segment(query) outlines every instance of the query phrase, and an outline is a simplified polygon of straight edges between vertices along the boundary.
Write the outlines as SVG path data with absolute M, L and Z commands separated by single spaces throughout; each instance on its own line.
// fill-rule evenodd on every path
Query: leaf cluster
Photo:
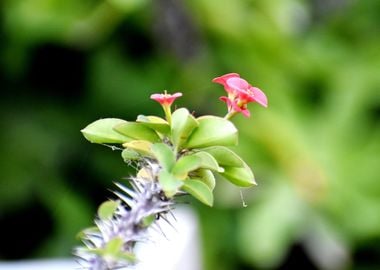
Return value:
M 115 118 L 107 118 L 98 120 L 90 124 L 81 131 L 87 140 L 93 143 L 104 144 L 116 144 L 124 147 L 121 156 L 126 163 L 132 160 L 144 160 L 149 163 L 158 165 L 158 171 L 153 173 L 142 166 L 137 175 L 149 181 L 159 181 L 166 198 L 172 198 L 176 195 L 186 192 L 208 206 L 213 206 L 213 191 L 215 187 L 215 174 L 218 174 L 235 185 L 242 187 L 248 187 L 256 184 L 253 173 L 247 164 L 234 152 L 227 147 L 237 145 L 238 141 L 238 132 L 234 124 L 224 118 L 208 115 L 195 118 L 185 107 L 173 111 L 171 124 L 161 117 L 140 115 L 135 122 L 131 122 Z

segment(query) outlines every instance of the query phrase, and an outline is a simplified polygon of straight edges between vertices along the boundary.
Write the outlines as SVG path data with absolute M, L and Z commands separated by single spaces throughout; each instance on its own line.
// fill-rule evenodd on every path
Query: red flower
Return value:
M 233 90 L 240 100 L 242 103 L 256 102 L 265 107 L 269 106 L 268 105 L 267 98 L 266 96 L 259 88 L 253 87 L 246 81 L 244 79 L 238 78 L 231 78 L 226 81 L 226 85 L 231 89 Z
M 250 116 L 250 112 L 247 108 L 247 104 L 251 102 L 255 102 L 267 108 L 268 104 L 267 97 L 259 88 L 251 86 L 247 81 L 241 78 L 239 74 L 235 73 L 230 73 L 213 79 L 213 82 L 218 83 L 223 85 L 225 89 L 228 94 L 228 98 L 224 96 L 219 99 L 227 103 L 228 111 L 229 115 L 233 115 L 240 112 L 245 116 L 248 117 Z
M 153 94 L 149 97 L 152 99 L 160 103 L 161 105 L 166 106 L 171 106 L 175 99 L 182 96 L 182 93 L 178 92 L 173 94 L 174 95 L 168 94 L 166 92 L 166 90 L 164 94 Z
M 229 112 L 234 112 L 238 113 L 240 112 L 246 117 L 250 117 L 250 111 L 248 110 L 246 105 L 240 106 L 240 108 L 236 100 L 232 100 L 229 98 L 225 96 L 221 96 L 223 97 L 220 97 L 220 100 L 226 103 L 229 110 Z
M 224 87 L 227 92 L 232 94 L 233 90 L 229 88 L 228 83 L 227 85 L 227 80 L 231 78 L 240 78 L 240 75 L 236 73 L 229 73 L 215 78 L 211 81 L 217 83 L 218 83 L 224 86 Z

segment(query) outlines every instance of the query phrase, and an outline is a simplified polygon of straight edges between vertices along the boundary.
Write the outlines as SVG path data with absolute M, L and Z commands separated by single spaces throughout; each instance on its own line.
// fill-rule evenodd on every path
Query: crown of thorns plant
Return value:
M 137 173 L 129 178 L 130 186 L 116 183 L 117 189 L 114 193 L 118 199 L 106 201 L 100 205 L 94 222 L 95 226 L 81 231 L 80 236 L 84 245 L 75 249 L 75 253 L 84 269 L 98 270 L 128 268 L 136 263 L 134 251 L 135 244 L 148 238 L 147 231 L 149 227 L 154 227 L 158 218 L 165 220 L 173 208 L 179 195 L 188 194 L 209 206 L 213 206 L 213 191 L 216 184 L 215 173 L 239 187 L 248 187 L 256 185 L 253 173 L 248 165 L 234 152 L 227 147 L 238 144 L 238 130 L 229 119 L 240 113 L 249 118 L 248 103 L 254 102 L 266 107 L 268 103 L 265 94 L 258 88 L 252 86 L 236 73 L 230 73 L 213 79 L 213 82 L 223 85 L 227 95 L 220 98 L 227 106 L 227 113 L 225 117 L 206 115 L 195 118 L 186 108 L 180 108 L 172 112 L 171 107 L 173 103 L 183 93 L 167 94 L 152 94 L 150 98 L 156 101 L 163 107 L 165 117 L 139 115 L 134 122 L 113 118 L 100 119 L 90 124 L 81 131 L 86 139 L 93 143 L 109 145 L 122 149 L 121 157 L 128 165 L 132 165 L 137 169 Z

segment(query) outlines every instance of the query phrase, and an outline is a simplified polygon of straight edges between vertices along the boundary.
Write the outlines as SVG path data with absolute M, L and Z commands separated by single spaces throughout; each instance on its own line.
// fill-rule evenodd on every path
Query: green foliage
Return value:
M 236 154 L 224 146 L 237 144 L 237 128 L 228 120 L 213 116 L 203 116 L 196 119 L 183 107 L 173 112 L 171 118 L 172 122 L 169 126 L 166 121 L 158 117 L 151 117 L 139 116 L 136 122 L 129 122 L 122 120 L 108 119 L 95 121 L 82 131 L 88 140 L 101 143 L 113 140 L 116 132 L 128 138 L 128 142 L 120 141 L 125 148 L 122 153 L 122 157 L 125 162 L 141 159 L 154 157 L 162 169 L 159 174 L 158 179 L 166 196 L 170 199 L 177 194 L 182 186 L 184 190 L 207 205 L 211 206 L 213 201 L 212 191 L 215 186 L 215 178 L 206 171 L 199 171 L 199 169 L 207 169 L 219 173 L 233 184 L 243 187 L 248 187 L 256 184 L 252 171 L 244 161 Z M 152 129 L 144 124 L 146 124 L 166 132 L 166 126 L 170 127 L 170 134 L 161 133 L 161 137 Z M 142 170 L 138 173 L 142 175 L 146 172 Z M 108 208 L 102 212 L 105 216 Z M 224 166 L 227 164 L 239 166 Z M 107 203 L 102 209 L 111 203 Z
M 195 128 L 197 128 L 199 124 L 197 120 L 192 116 L 186 108 L 180 108 L 174 112 L 172 116 L 171 137 L 173 144 L 178 148 L 184 143 L 188 140 L 189 136 L 191 135 Z
M 202 181 L 201 180 L 193 179 L 189 179 L 185 181 L 183 186 L 182 189 L 190 194 L 203 203 L 209 206 L 213 206 L 213 195 L 212 191 L 209 186 Z
M 169 133 L 170 129 L 170 127 L 166 120 L 156 116 L 149 116 L 139 115 L 136 121 L 154 130 L 159 133 L 166 135 Z
M 113 126 L 113 130 L 114 130 L 119 133 L 133 139 L 138 140 L 144 140 L 152 142 L 156 142 L 160 140 L 160 139 L 156 132 L 152 129 L 142 124 L 134 122 L 124 122 Z
M 188 140 L 185 145 L 188 148 L 197 148 L 222 145 L 220 146 L 227 146 L 236 145 L 238 140 L 238 132 L 235 126 L 229 121 L 225 119 L 219 117 L 211 116 L 202 116 L 197 119 L 199 123 L 199 127 L 193 132 Z
M 231 150 L 226 147 L 220 146 L 212 146 L 214 147 L 205 148 L 201 150 L 204 151 L 212 155 L 217 162 L 218 162 L 220 166 L 240 167 L 244 166 L 244 162 L 243 161 L 238 155 Z
M 102 249 L 97 251 L 98 254 L 101 255 L 106 258 L 110 257 L 114 259 L 119 259 L 119 260 L 132 262 L 136 261 L 134 254 L 127 252 L 122 252 L 121 247 L 122 249 L 123 241 L 121 238 L 116 237 L 108 241 L 106 246 Z
M 175 154 L 171 148 L 167 145 L 163 143 L 157 143 L 152 145 L 152 152 L 154 153 L 155 157 L 158 161 L 162 168 L 168 171 L 171 171 L 175 163 L 176 158 Z
M 148 141 L 142 140 L 134 140 L 127 143 L 124 143 L 123 146 L 134 151 L 138 153 L 142 156 L 146 156 L 151 157 L 153 156 L 153 153 L 151 151 L 152 143 Z
M 81 131 L 86 139 L 93 143 L 123 143 L 131 140 L 131 137 L 128 137 L 124 134 L 114 131 L 114 127 L 120 124 L 124 124 L 127 122 L 121 119 L 111 118 L 101 119 L 94 122 L 90 124 L 83 129 Z
M 198 157 L 194 155 L 188 155 L 180 158 L 176 163 L 172 171 L 172 173 L 181 179 L 185 179 L 187 177 L 188 173 L 197 169 L 201 167 L 202 162 L 201 158 Z
M 112 200 L 104 202 L 99 206 L 98 211 L 98 217 L 101 219 L 111 219 L 114 213 L 118 207 L 120 203 L 119 201 L 113 201 Z
M 203 182 L 212 190 L 215 188 L 216 182 L 214 175 L 210 170 L 204 169 L 200 169 L 196 171 L 195 174 L 194 178 L 197 179 L 201 180 Z
M 251 170 L 248 166 L 243 166 L 245 167 L 224 167 L 224 172 L 220 174 L 232 183 L 238 186 L 244 187 L 248 187 L 256 184 L 254 177 L 254 176 Z
M 134 150 L 130 148 L 126 148 L 125 150 L 124 148 L 121 154 L 122 157 L 125 162 L 128 162 L 132 160 L 137 160 L 141 157 L 139 153 Z
M 223 168 L 219 167 L 219 165 L 216 159 L 211 155 L 206 152 L 202 151 L 200 151 L 193 154 L 191 155 L 200 159 L 200 166 L 198 167 L 202 168 L 212 170 L 216 172 L 223 172 L 224 170 Z
M 176 195 L 179 190 L 179 188 L 183 185 L 183 181 L 179 179 L 174 175 L 172 173 L 165 170 L 161 170 L 159 174 L 159 181 L 163 190 L 165 194 L 168 198 L 172 198 L 175 194 Z

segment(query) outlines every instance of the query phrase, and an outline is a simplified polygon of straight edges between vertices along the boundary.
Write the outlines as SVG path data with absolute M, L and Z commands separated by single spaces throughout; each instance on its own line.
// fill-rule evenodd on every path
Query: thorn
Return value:
M 167 219 L 165 215 L 159 215 L 159 217 L 163 219 L 168 224 L 178 233 L 178 231 L 176 227 Z
M 119 183 L 115 183 L 116 186 L 123 191 L 128 195 L 133 198 L 134 197 L 136 196 L 136 193 L 128 188 Z
M 176 222 L 178 222 L 175 216 L 172 211 L 167 212 L 170 214 L 175 221 Z
M 157 226 L 160 231 L 167 240 L 169 240 L 169 239 L 165 233 L 164 232 L 160 225 L 156 222 L 154 225 Z
M 123 201 L 128 205 L 126 206 L 133 207 L 135 205 L 135 201 L 122 194 L 117 191 L 112 192 L 117 196 Z

